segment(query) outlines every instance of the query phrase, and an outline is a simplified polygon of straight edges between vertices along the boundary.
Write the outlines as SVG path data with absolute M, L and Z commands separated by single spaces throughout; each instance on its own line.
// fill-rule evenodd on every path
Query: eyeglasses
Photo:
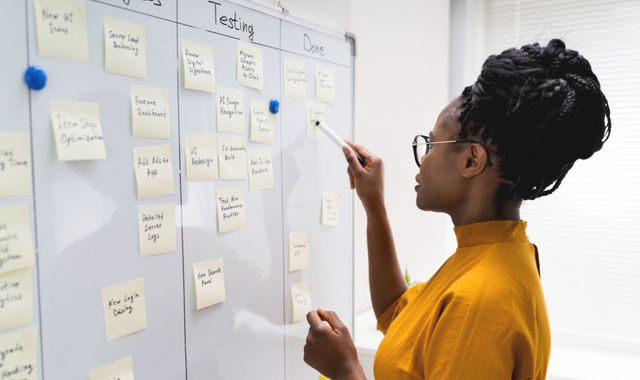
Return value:
M 437 141 L 433 142 L 429 141 L 429 137 L 422 135 L 417 135 L 414 139 L 412 144 L 413 148 L 414 156 L 416 163 L 419 167 L 421 166 L 420 161 L 423 156 L 429 153 L 431 146 L 435 144 L 456 143 L 478 143 L 472 140 L 457 140 Z M 487 159 L 486 166 L 490 167 L 493 165 L 491 161 Z

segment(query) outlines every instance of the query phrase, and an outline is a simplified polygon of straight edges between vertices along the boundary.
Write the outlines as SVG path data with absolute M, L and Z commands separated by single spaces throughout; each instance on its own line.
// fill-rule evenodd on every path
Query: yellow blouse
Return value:
M 458 244 L 457 250 L 428 281 L 409 288 L 378 320 L 378 329 L 386 335 L 376 354 L 374 365 L 375 378 L 379 380 L 424 379 L 492 379 L 545 379 L 551 342 L 547 311 L 540 280 L 537 250 L 526 236 L 526 222 L 506 221 L 489 221 L 454 228 Z

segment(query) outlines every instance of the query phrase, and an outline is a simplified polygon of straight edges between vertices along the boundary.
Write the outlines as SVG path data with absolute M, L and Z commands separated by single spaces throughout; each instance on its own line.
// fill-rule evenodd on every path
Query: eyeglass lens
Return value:
M 430 146 L 429 144 L 425 144 L 429 141 L 428 140 L 422 136 L 417 136 L 416 141 L 417 145 L 415 146 L 416 162 L 420 162 L 422 157 L 427 154 Z

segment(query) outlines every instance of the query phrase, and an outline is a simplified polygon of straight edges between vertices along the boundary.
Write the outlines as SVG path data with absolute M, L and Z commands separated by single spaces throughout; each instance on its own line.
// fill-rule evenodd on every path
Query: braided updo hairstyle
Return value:
M 462 111 L 459 118 L 461 125 L 459 135 L 460 139 L 479 138 L 493 148 L 498 157 L 502 178 L 506 180 L 499 192 L 499 198 L 531 200 L 550 194 L 556 190 L 577 159 L 587 159 L 600 150 L 610 134 L 611 124 L 609 106 L 588 61 L 576 51 L 567 49 L 561 40 L 552 39 L 545 48 L 537 43 L 526 45 L 519 49 L 512 48 L 487 58 L 475 83 L 465 88 L 462 94 Z

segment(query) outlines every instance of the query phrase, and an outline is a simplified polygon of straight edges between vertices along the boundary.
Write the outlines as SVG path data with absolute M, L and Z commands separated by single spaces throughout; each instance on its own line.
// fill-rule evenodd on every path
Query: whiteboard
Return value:
M 334 68 L 336 82 L 335 103 L 326 105 L 327 123 L 345 138 L 353 137 L 353 57 L 350 43 L 333 32 L 278 13 L 271 7 L 222 1 L 161 1 L 119 0 L 87 1 L 89 62 L 39 57 L 37 50 L 33 0 L 7 2 L 0 16 L 0 30 L 16 37 L 3 40 L 3 50 L 16 52 L 0 63 L 2 130 L 32 132 L 33 197 L 0 198 L 0 207 L 27 202 L 30 206 L 37 261 L 34 271 L 34 327 L 39 328 L 38 379 L 88 379 L 90 371 L 131 355 L 136 379 L 316 379 L 319 375 L 303 362 L 303 348 L 308 326 L 305 322 L 292 323 L 290 287 L 293 283 L 312 282 L 312 306 L 336 311 L 353 331 L 353 200 L 341 151 L 328 140 L 306 139 L 306 102 L 315 100 L 315 64 Z M 247 149 L 272 148 L 274 170 L 274 189 L 249 192 L 248 180 L 186 182 L 184 163 L 184 134 L 217 134 L 214 94 L 184 89 L 180 72 L 180 46 L 183 39 L 214 47 L 216 85 L 243 91 L 247 116 L 252 98 L 267 103 L 274 97 L 280 100 L 273 147 L 248 141 L 249 117 L 244 118 Z M 49 115 L 49 101 L 98 102 L 107 155 L 107 160 L 66 162 L 56 160 Z M 147 27 L 147 71 L 146 80 L 104 72 L 103 22 L 105 15 Z M 147 329 L 106 343 L 101 289 L 143 277 L 145 282 Z M 169 89 L 171 132 L 169 140 L 131 138 L 130 84 Z M 170 144 L 175 194 L 137 201 L 131 148 Z M 176 203 L 176 252 L 147 257 L 138 255 L 138 204 Z M 226 301 L 196 312 L 192 264 L 223 256 Z M 217 234 L 215 189 L 242 185 L 245 190 L 246 228 Z M 259 47 L 264 52 L 264 89 L 260 91 L 236 84 L 236 53 L 238 40 Z M 306 62 L 306 99 L 284 97 L 283 61 L 286 56 Z M 309 269 L 288 272 L 288 235 L 293 232 L 311 232 Z M 320 225 L 321 199 L 323 189 L 342 193 L 339 227 Z M 42 91 L 29 91 L 21 77 L 29 65 L 41 66 L 49 76 L 47 85 Z M 223 26 L 219 18 L 226 15 L 254 25 L 254 35 Z M 322 54 L 309 50 L 309 41 L 323 47 Z

